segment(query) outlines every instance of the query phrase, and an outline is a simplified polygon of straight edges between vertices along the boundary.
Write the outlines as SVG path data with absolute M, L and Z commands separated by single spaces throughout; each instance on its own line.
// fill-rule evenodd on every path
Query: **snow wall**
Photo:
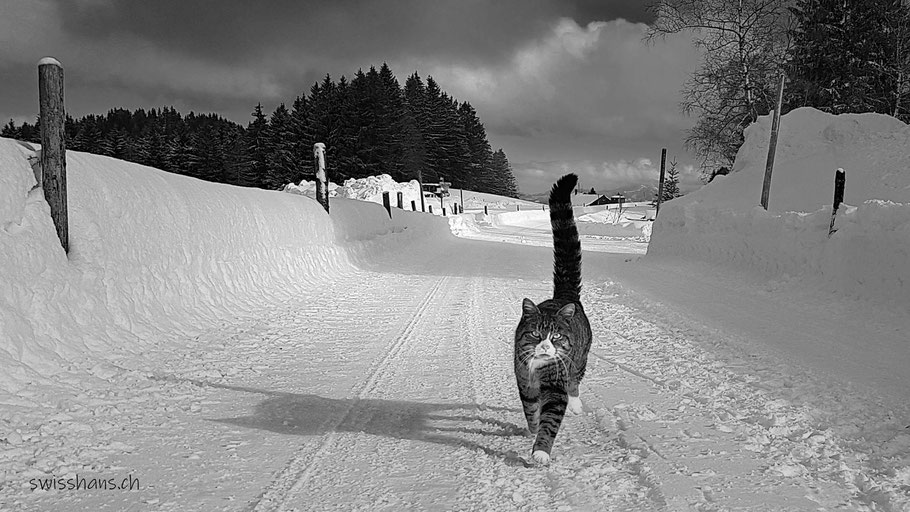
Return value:
M 215 325 L 219 320 L 252 314 L 265 298 L 286 295 L 330 278 L 333 273 L 354 269 L 356 263 L 390 251 L 407 250 L 411 241 L 450 236 L 445 221 L 431 216 L 397 211 L 393 222 L 379 204 L 334 198 L 330 218 L 316 201 L 299 195 L 210 183 L 111 158 L 72 151 L 66 153 L 71 254 L 63 254 L 47 206 L 28 160 L 35 152 L 13 140 L 0 138 L 0 389 L 14 389 L 17 384 L 65 369 L 68 361 L 97 355 L 139 351 L 158 339 L 191 334 Z
M 823 288 L 858 298 L 896 302 L 903 307 L 910 306 L 910 197 L 910 127 L 891 116 L 870 113 L 833 115 L 802 107 L 782 116 L 772 179 L 768 212 L 759 206 L 770 135 L 771 116 L 765 116 L 745 130 L 745 142 L 736 156 L 733 174 L 717 178 L 699 190 L 663 204 L 653 229 L 648 256 L 676 256 L 698 259 L 760 273 L 778 279 L 805 276 L 821 283 Z M 828 239 L 833 197 L 835 169 L 846 169 L 845 199 L 836 219 L 836 232 Z

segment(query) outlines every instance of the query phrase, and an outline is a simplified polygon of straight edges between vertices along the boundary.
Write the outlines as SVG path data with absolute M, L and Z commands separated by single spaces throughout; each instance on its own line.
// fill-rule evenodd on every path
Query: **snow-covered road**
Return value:
M 585 252 L 583 298 L 595 335 L 590 368 L 582 389 L 586 414 L 565 419 L 548 468 L 528 464 L 531 440 L 522 436 L 523 421 L 511 371 L 511 341 L 523 296 L 539 301 L 550 295 L 550 248 L 472 240 L 456 240 L 415 254 L 395 253 L 360 270 L 342 273 L 281 303 L 262 304 L 258 316 L 228 323 L 195 339 L 161 345 L 132 367 L 108 367 L 89 392 L 22 433 L 20 458 L 40 458 L 39 472 L 22 473 L 17 460 L 6 460 L 7 481 L 0 494 L 2 510 L 755 510 L 907 510 L 910 504 L 906 458 L 910 441 L 906 412 L 889 403 L 872 405 L 865 392 L 783 360 L 779 356 L 730 339 L 692 311 L 655 301 L 622 282 L 629 255 Z M 139 480 L 139 491 L 32 491 L 28 479 L 49 474 L 62 477 L 76 473 L 107 478 L 132 475 Z

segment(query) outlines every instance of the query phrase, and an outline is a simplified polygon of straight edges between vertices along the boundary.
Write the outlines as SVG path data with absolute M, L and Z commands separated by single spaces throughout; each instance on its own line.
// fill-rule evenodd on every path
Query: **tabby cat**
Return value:
M 515 334 L 514 368 L 520 397 L 530 433 L 537 436 L 532 449 L 532 457 L 538 464 L 549 464 L 552 446 L 567 408 L 574 414 L 582 414 L 582 408 L 578 386 L 584 375 L 592 337 L 591 329 L 580 300 L 581 276 L 581 246 L 571 204 L 571 195 L 577 183 L 577 175 L 567 174 L 559 179 L 552 188 L 549 197 L 550 217 L 554 243 L 554 297 L 536 305 L 526 297 L 523 301 L 523 313 Z

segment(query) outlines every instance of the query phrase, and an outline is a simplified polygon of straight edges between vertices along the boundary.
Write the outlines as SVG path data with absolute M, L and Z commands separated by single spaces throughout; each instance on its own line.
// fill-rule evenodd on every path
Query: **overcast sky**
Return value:
M 694 121 L 678 113 L 679 89 L 700 59 L 684 35 L 649 46 L 641 40 L 650 18 L 645 0 L 391 0 L 271 1 L 225 0 L 210 2 L 187 0 L 0 0 L 0 120 L 33 121 L 37 111 L 37 61 L 48 55 L 60 60 L 66 71 L 66 107 L 69 114 L 104 113 L 112 107 L 147 108 L 172 105 L 182 112 L 216 112 L 245 126 L 257 101 L 270 111 L 280 103 L 290 103 L 328 73 L 335 79 L 386 61 L 401 83 L 416 70 L 422 77 L 433 76 L 447 93 L 476 107 L 494 149 L 504 148 L 523 193 L 543 192 L 564 171 L 578 172 L 583 186 L 604 189 L 657 178 L 661 146 L 678 159 L 685 183 L 697 183 L 692 159 L 682 148 L 686 130 Z

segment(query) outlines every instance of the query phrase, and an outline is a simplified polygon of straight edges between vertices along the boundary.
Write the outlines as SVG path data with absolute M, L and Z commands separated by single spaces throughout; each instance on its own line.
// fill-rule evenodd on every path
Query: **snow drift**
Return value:
M 329 182 L 329 197 L 339 197 L 382 204 L 382 194 L 386 191 L 390 192 L 391 205 L 397 205 L 397 192 L 402 192 L 405 209 L 409 210 L 412 199 L 419 207 L 420 201 L 420 186 L 416 179 L 405 183 L 395 182 L 390 175 L 385 174 L 377 176 L 371 176 L 360 179 L 349 178 L 340 186 L 334 183 Z M 285 186 L 284 191 L 294 194 L 304 195 L 315 198 L 315 182 L 305 180 L 296 185 L 292 183 Z
M 692 193 L 663 204 L 653 230 L 648 255 L 690 257 L 759 272 L 774 278 L 802 276 L 821 282 L 824 288 L 847 295 L 910 305 L 910 171 L 910 127 L 890 116 L 869 113 L 833 115 L 802 107 L 782 116 L 768 211 L 758 207 L 770 135 L 771 116 L 762 117 L 745 131 L 745 142 L 738 153 L 733 172 Z M 838 168 L 846 169 L 845 205 L 839 210 L 834 236 L 827 238 L 833 198 L 834 171 Z
M 422 214 L 398 215 L 393 222 L 379 205 L 341 199 L 332 200 L 332 218 L 312 199 L 291 194 L 210 183 L 106 157 L 71 151 L 67 153 L 68 192 L 71 251 L 67 256 L 60 247 L 42 191 L 38 189 L 28 159 L 35 152 L 11 139 L 0 139 L 0 376 L 0 388 L 10 389 L 19 382 L 53 375 L 81 357 L 137 351 L 161 338 L 198 332 L 223 319 L 252 314 L 263 297 L 289 294 L 353 267 L 354 261 L 383 251 L 406 250 L 409 241 L 434 231 L 436 237 L 447 235 L 443 221 Z

